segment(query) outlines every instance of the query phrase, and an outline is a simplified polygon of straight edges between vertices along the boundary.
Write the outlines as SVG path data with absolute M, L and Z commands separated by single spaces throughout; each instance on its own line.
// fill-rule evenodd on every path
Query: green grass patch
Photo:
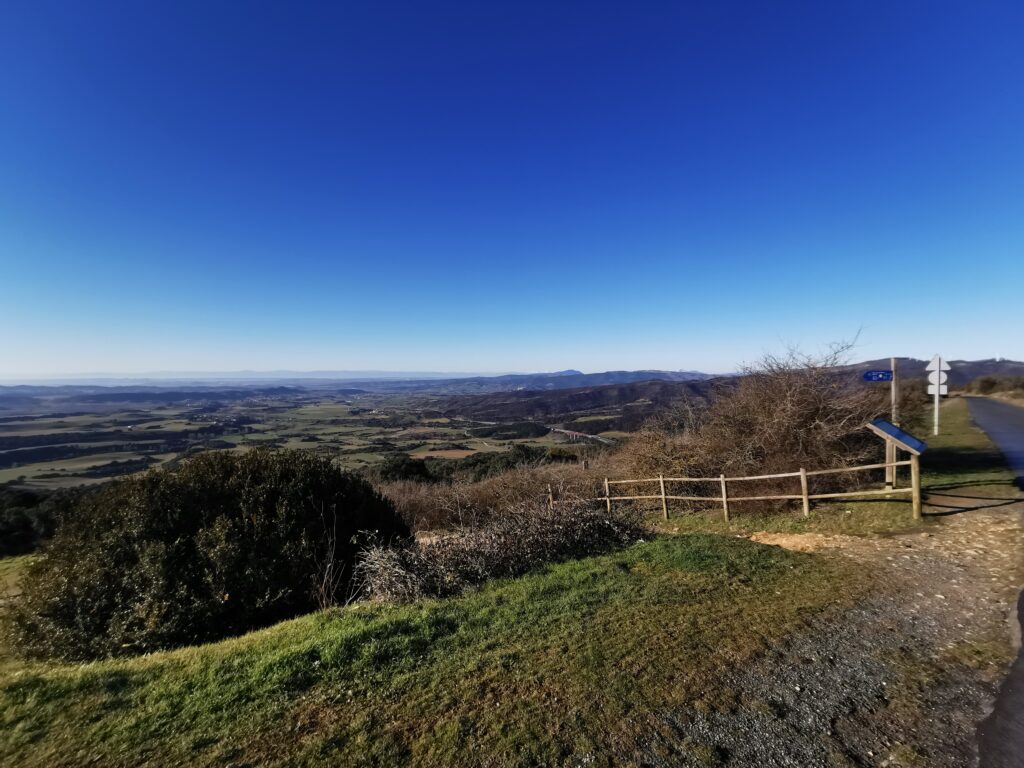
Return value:
M 541 765 L 581 761 L 593 765 L 615 765 L 617 750 L 645 733 L 649 715 L 664 706 L 730 707 L 714 684 L 719 673 L 771 647 L 813 615 L 854 599 L 867 585 L 852 566 L 837 559 L 796 553 L 731 537 L 694 535 L 659 538 L 614 554 L 555 565 L 520 579 L 495 582 L 459 598 L 400 606 L 362 605 L 305 617 L 222 643 L 131 659 L 78 665 L 6 662 L 0 668 L 0 762 L 25 766 L 185 764 L 288 765 Z
M 650 521 L 658 530 L 670 533 L 691 533 L 703 531 L 723 533 L 746 534 L 765 531 L 775 533 L 817 533 L 827 535 L 851 535 L 858 536 L 899 532 L 933 524 L 929 517 L 917 523 L 912 518 L 911 503 L 894 496 L 892 501 L 855 501 L 843 503 L 821 503 L 812 508 L 811 515 L 805 519 L 800 511 L 766 512 L 732 512 L 729 524 L 725 522 L 720 511 L 703 510 L 673 514 L 667 522 L 661 519 L 660 513 L 650 515 Z

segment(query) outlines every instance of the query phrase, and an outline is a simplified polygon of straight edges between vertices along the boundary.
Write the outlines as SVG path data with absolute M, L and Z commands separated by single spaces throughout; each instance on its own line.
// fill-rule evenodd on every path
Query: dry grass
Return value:
M 585 470 L 579 464 L 548 464 L 539 466 L 523 466 L 478 482 L 457 479 L 449 483 L 427 483 L 411 480 L 396 481 L 379 484 L 378 488 L 392 503 L 410 528 L 415 532 L 443 530 L 474 525 L 504 513 L 508 510 L 545 500 L 549 484 L 557 498 L 586 498 L 594 496 L 609 468 L 605 464 L 594 465 Z

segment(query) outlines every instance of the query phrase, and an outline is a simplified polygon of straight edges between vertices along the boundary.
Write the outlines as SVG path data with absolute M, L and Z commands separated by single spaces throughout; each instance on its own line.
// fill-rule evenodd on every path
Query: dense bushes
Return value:
M 307 452 L 255 450 L 245 454 L 211 452 L 186 461 L 175 471 L 156 470 L 111 484 L 86 498 L 65 515 L 47 554 L 31 567 L 5 626 L 15 646 L 32 654 L 81 659 L 148 651 L 232 635 L 328 604 L 350 583 L 353 559 L 370 535 L 379 542 L 408 535 L 408 530 L 389 504 L 363 480 L 339 470 L 329 461 Z
M 521 504 L 475 525 L 458 529 L 433 542 L 390 548 L 374 547 L 365 552 L 358 565 L 358 575 L 363 594 L 369 599 L 394 601 L 409 600 L 426 596 L 437 597 L 457 594 L 469 586 L 494 578 L 517 576 L 544 564 L 570 558 L 589 556 L 634 542 L 644 534 L 637 513 L 625 509 L 609 515 L 602 505 L 578 502 L 558 504 L 551 510 L 544 503 Z

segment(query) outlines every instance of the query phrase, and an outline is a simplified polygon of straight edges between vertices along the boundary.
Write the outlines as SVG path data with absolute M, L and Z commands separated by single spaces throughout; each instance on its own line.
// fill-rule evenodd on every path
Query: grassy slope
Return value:
M 749 511 L 751 505 L 734 505 L 731 524 L 726 526 L 719 510 L 673 514 L 667 523 L 660 520 L 660 513 L 651 516 L 651 521 L 661 530 L 672 532 L 692 532 L 697 531 L 745 533 L 759 531 L 861 535 L 906 530 L 913 527 L 909 497 L 902 495 L 889 500 L 845 501 L 815 504 L 810 517 L 805 519 L 799 511 L 767 515 Z M 940 435 L 922 434 L 929 447 L 922 457 L 922 485 L 926 502 L 928 493 L 943 493 L 952 489 L 970 489 L 971 494 L 981 497 L 1004 497 L 1015 492 L 1013 485 L 1014 477 L 998 450 L 984 433 L 972 424 L 965 399 L 953 398 L 945 403 L 942 410 Z M 904 467 L 899 481 L 905 488 L 909 483 L 909 475 Z M 926 514 L 923 524 L 931 522 Z
M 495 583 L 461 598 L 402 606 L 362 605 L 297 619 L 231 641 L 133 659 L 77 666 L 6 661 L 0 670 L 0 762 L 15 765 L 265 764 L 396 765 L 532 765 L 564 762 L 574 755 L 594 754 L 597 765 L 610 764 L 617 745 L 627 744 L 650 726 L 645 716 L 657 707 L 683 703 L 713 708 L 728 703 L 729 692 L 714 684 L 716 673 L 774 644 L 811 615 L 855 597 L 861 581 L 839 560 L 795 553 L 719 535 L 658 538 L 618 553 L 561 564 L 520 579 Z

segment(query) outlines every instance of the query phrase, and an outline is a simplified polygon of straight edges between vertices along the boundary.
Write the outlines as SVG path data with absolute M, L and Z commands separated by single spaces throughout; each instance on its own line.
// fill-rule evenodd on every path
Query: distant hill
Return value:
M 593 414 L 607 416 L 602 420 L 590 415 L 594 422 L 579 422 L 571 425 L 577 431 L 596 432 L 611 429 L 629 430 L 637 428 L 643 421 L 675 400 L 687 396 L 701 400 L 705 399 L 717 382 L 712 379 L 686 381 L 654 380 L 555 390 L 524 390 L 473 395 L 456 395 L 438 400 L 433 406 L 447 415 L 487 421 L 536 421 L 550 424 Z
M 463 394 L 526 391 L 548 391 L 633 383 L 645 381 L 661 381 L 672 382 L 701 381 L 715 378 L 715 375 L 696 371 L 667 371 L 653 370 L 631 371 L 611 371 L 587 374 L 574 370 L 566 370 L 552 373 L 514 374 L 446 379 L 381 380 L 375 381 L 359 380 L 358 386 L 368 391 L 384 393 L 414 393 Z M 328 389 L 328 385 L 318 385 L 318 388 Z

